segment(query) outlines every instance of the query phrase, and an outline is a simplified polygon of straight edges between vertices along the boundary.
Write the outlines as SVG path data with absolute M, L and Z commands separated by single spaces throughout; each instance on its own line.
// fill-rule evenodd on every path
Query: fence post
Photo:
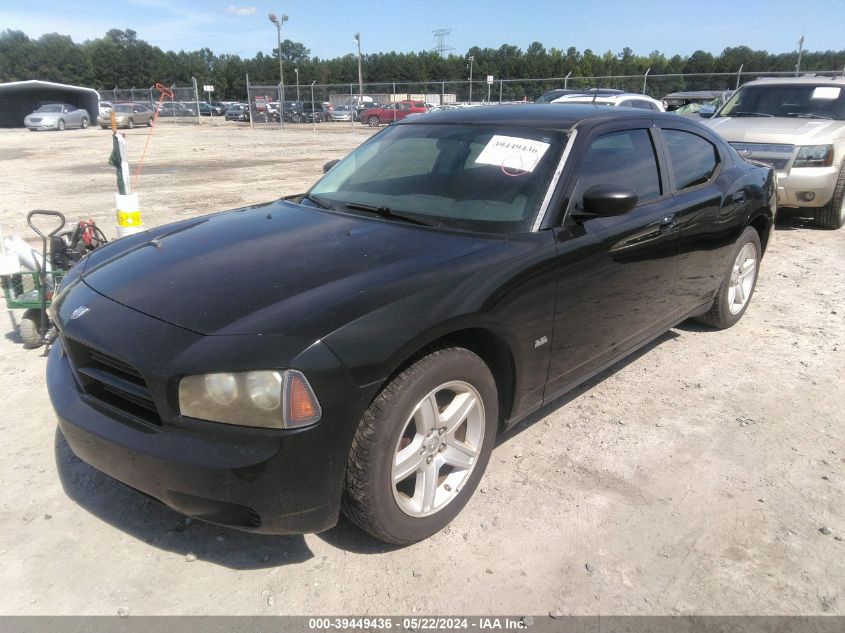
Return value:
M 499 99 L 499 104 L 503 103 L 502 102 L 503 86 L 503 79 L 500 78 L 500 82 Z
M 650 66 L 645 73 L 643 79 L 643 85 L 642 94 L 645 95 L 646 93 L 647 83 L 647 79 L 651 69 Z
M 315 133 L 316 131 L 316 111 L 314 108 L 314 87 L 316 80 L 311 81 L 311 92 L 312 124 L 312 128 Z
M 194 100 L 196 109 L 197 123 L 199 126 L 201 123 L 201 115 L 199 106 L 198 91 L 197 83 L 196 78 L 192 76 L 192 81 L 194 92 Z
M 444 103 L 445 97 L 445 81 L 441 81 L 441 92 L 440 103 L 441 107 Z
M 568 87 L 568 80 L 572 73 L 570 70 L 564 79 L 564 89 L 567 89 Z
M 354 117 L 357 110 L 353 100 L 353 84 L 351 83 L 349 84 L 350 90 L 350 102 L 349 106 L 350 110 L 350 115 L 351 133 L 355 134 L 354 133 L 355 129 L 355 124 Z M 363 87 L 361 83 L 360 87 L 359 98 L 359 107 L 363 102 Z
M 252 128 L 254 127 L 253 123 L 251 102 L 250 101 L 251 97 L 250 96 L 250 90 L 249 77 L 246 73 L 246 83 L 247 101 L 249 116 L 250 127 Z
M 396 89 L 395 82 L 392 82 L 392 95 L 391 99 L 395 106 L 396 102 Z M 396 118 L 396 111 L 394 107 L 393 114 L 393 120 L 395 124 Z
M 737 73 L 736 89 L 738 90 L 740 86 L 741 80 L 741 76 L 742 70 L 744 66 L 744 64 L 745 63 L 741 64 Z

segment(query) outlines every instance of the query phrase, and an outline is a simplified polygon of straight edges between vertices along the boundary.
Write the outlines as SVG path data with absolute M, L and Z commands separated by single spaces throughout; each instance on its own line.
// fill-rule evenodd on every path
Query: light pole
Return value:
M 283 105 L 284 103 L 284 82 L 283 67 L 281 49 L 281 25 L 289 19 L 287 15 L 283 14 L 280 21 L 274 12 L 270 12 L 268 15 L 269 20 L 277 27 L 277 48 L 280 76 L 280 105 L 282 109 L 282 112 L 280 116 L 281 126 L 284 127 Z
M 358 74 L 359 95 L 359 99 L 358 106 L 360 106 L 362 102 L 363 95 L 362 72 L 361 44 L 360 37 L 360 33 L 355 33 L 354 40 L 357 45 L 357 52 Z
M 300 99 L 299 79 L 298 68 L 295 68 L 294 71 L 296 75 L 296 87 L 297 101 L 301 100 Z
M 472 85 L 473 69 L 474 55 L 468 56 L 469 66 L 469 102 L 472 103 Z
M 798 58 L 796 66 L 796 76 L 800 75 L 800 68 L 803 49 L 803 45 L 805 40 L 805 36 L 801 35 L 798 41 L 799 47 L 798 54 Z

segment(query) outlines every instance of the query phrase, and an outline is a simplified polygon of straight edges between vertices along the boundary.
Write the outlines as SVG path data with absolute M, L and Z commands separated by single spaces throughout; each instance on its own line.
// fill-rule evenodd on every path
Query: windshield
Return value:
M 62 105 L 45 105 L 38 108 L 37 112 L 43 113 L 47 113 L 51 112 L 54 113 L 58 113 L 62 112 Z
M 772 84 L 756 86 L 745 86 L 735 93 L 718 114 L 719 117 L 755 116 L 770 117 L 797 117 L 845 120 L 845 91 L 843 87 L 820 84 Z
M 113 108 L 117 112 L 132 112 L 133 108 L 131 105 L 118 105 Z
M 485 125 L 416 124 L 391 126 L 362 145 L 327 173 L 308 193 L 335 210 L 347 211 L 346 205 L 362 205 L 416 216 L 432 223 L 478 231 L 508 233 L 529 231 L 543 199 L 567 137 L 564 132 L 532 128 Z

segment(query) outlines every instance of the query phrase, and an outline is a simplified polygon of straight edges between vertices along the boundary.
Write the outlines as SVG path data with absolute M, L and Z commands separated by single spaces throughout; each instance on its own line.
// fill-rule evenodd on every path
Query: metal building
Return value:
M 66 103 L 87 110 L 89 114 L 89 121 L 95 121 L 99 110 L 99 96 L 96 89 L 37 80 L 0 83 L 0 127 L 23 127 L 24 117 L 42 105 L 50 103 Z

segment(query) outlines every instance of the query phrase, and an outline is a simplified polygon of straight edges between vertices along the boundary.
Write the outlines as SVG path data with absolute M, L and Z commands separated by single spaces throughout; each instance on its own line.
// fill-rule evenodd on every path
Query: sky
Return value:
M 0 30 L 17 29 L 33 37 L 52 32 L 69 35 L 77 42 L 101 36 L 110 28 L 134 29 L 140 38 L 167 50 L 195 50 L 206 46 L 216 52 L 252 57 L 260 50 L 268 54 L 275 48 L 276 32 L 266 15 L 271 11 L 290 16 L 283 28 L 281 37 L 304 43 L 315 57 L 330 58 L 355 52 L 354 32 L 361 32 L 362 52 L 417 51 L 434 49 L 433 29 L 451 28 L 446 43 L 464 54 L 471 45 L 497 48 L 505 42 L 526 49 L 532 41 L 540 41 L 548 48 L 591 48 L 597 55 L 609 50 L 618 53 L 626 46 L 642 56 L 656 49 L 668 55 L 688 55 L 699 48 L 717 54 L 729 46 L 745 45 L 775 53 L 796 51 L 799 35 L 805 35 L 805 50 L 845 50 L 845 0 L 631 0 L 627 2 L 616 0 L 482 0 L 269 0 L 115 0 L 99 2 L 68 0 L 39 0 L 31 5 L 19 0 L 0 0 Z

